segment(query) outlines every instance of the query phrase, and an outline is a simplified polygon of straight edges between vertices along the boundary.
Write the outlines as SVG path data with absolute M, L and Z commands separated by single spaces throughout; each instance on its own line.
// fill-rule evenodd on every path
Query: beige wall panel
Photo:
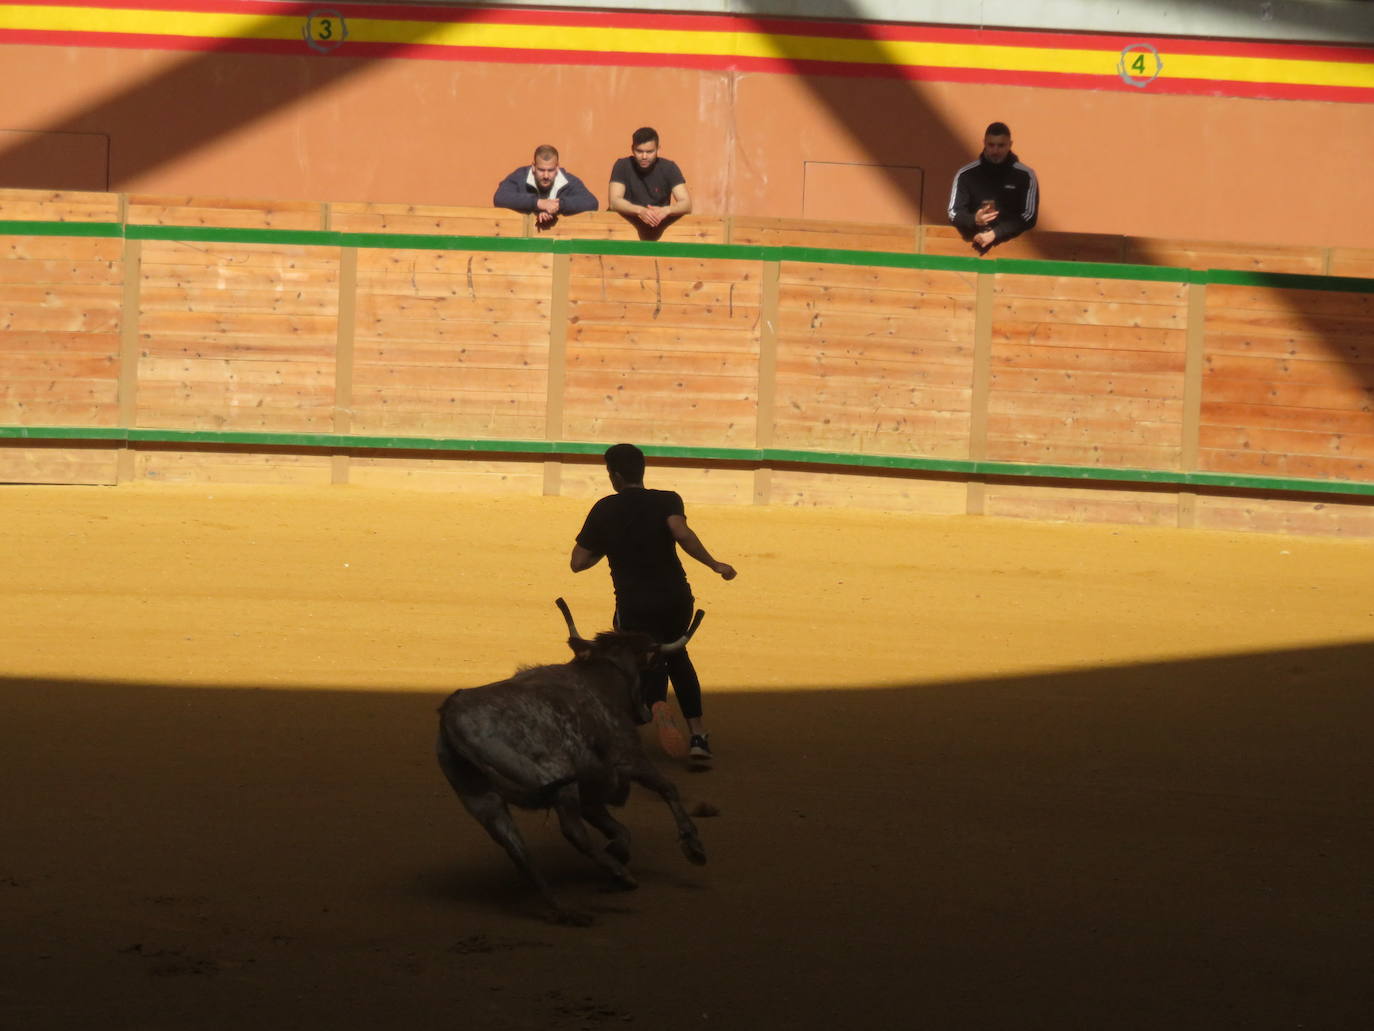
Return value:
M 112 223 L 120 220 L 119 195 L 114 193 L 97 192 L 0 189 L 0 220 L 21 220 Z
M 400 233 L 519 238 L 525 236 L 526 216 L 522 213 L 503 209 L 466 207 L 443 207 L 438 205 L 334 202 L 329 205 L 329 228 L 334 231 L 356 233 Z
M 541 496 L 543 488 L 543 459 L 500 461 L 466 457 L 457 455 L 447 458 L 385 457 L 356 454 L 349 457 L 348 483 L 356 486 L 387 489 L 498 495 Z
M 964 514 L 967 502 L 967 485 L 961 480 L 926 479 L 912 474 L 867 472 L 846 473 L 802 470 L 793 468 L 774 468 L 770 475 L 770 504 L 800 507 L 829 507 L 897 511 L 941 515 Z
M 1178 496 L 1170 489 L 1115 490 L 1110 488 L 1095 489 L 1028 484 L 989 483 L 985 488 L 984 511 L 986 516 L 1080 523 L 1116 523 L 1134 525 L 1177 526 Z
M 215 197 L 164 196 L 132 194 L 127 199 L 125 221 L 130 224 L 200 226 L 231 228 L 267 228 L 281 230 L 319 230 L 323 228 L 320 204 L 314 201 L 294 200 L 259 201 L 230 196 Z
M 0 442 L 0 483 L 71 484 L 110 485 L 116 482 L 117 449 L 113 447 L 74 448 L 58 446 L 34 446 L 31 442 L 19 447 L 10 441 Z M 12 421 L 0 413 L 0 422 Z
M 846 250 L 864 250 L 910 254 L 916 251 L 916 234 L 913 225 L 895 225 L 757 217 L 737 215 L 731 221 L 731 243 L 735 245 L 799 247 Z
M 135 479 L 173 483 L 214 483 L 328 485 L 331 481 L 331 458 L 328 454 L 252 453 L 209 449 L 184 451 L 147 448 L 135 452 L 134 471 Z
M 1196 524 L 1198 528 L 1231 531 L 1249 531 L 1333 536 L 1374 537 L 1374 504 L 1345 502 L 1334 499 L 1273 499 L 1203 494 L 1196 499 Z

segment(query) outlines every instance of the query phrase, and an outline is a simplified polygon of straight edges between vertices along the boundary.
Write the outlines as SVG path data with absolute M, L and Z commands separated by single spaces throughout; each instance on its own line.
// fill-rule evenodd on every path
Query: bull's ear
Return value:
M 569 646 L 573 652 L 575 660 L 582 660 L 588 658 L 591 654 L 593 647 L 593 642 L 581 638 L 577 636 L 570 636 L 568 639 Z

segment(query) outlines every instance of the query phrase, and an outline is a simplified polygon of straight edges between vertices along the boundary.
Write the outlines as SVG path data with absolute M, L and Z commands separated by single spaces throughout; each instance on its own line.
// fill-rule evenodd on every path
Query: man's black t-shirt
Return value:
M 632 155 L 618 159 L 613 166 L 610 181 L 620 183 L 625 186 L 625 196 L 631 203 L 642 206 L 664 207 L 670 203 L 673 188 L 677 185 L 685 184 L 685 178 L 677 165 L 671 160 L 660 158 L 646 171 L 641 170 Z
M 675 541 L 667 525 L 669 515 L 685 516 L 683 499 L 676 492 L 639 488 L 629 488 L 599 500 L 590 511 L 576 539 L 577 544 L 608 559 L 618 606 L 623 609 L 667 607 L 691 598 L 691 591 L 678 555 Z

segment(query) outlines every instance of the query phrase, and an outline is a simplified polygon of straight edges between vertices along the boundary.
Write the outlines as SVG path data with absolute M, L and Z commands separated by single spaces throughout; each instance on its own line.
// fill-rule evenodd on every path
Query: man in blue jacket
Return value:
M 556 148 L 546 144 L 535 148 L 532 165 L 517 168 L 500 183 L 494 195 L 493 205 L 523 212 L 535 212 L 539 227 L 550 227 L 560 215 L 569 215 L 596 210 L 599 202 L 578 177 L 559 167 L 559 154 Z
M 1012 150 L 1010 129 L 1004 122 L 992 122 L 985 131 L 983 152 L 978 159 L 960 168 L 954 178 L 948 209 L 949 220 L 981 253 L 1036 226 L 1038 216 L 1039 188 L 1035 172 L 1020 161 Z

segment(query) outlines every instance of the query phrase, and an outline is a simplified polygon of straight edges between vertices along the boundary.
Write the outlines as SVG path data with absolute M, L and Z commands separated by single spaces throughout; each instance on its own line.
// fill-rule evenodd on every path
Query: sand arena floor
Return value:
M 834 1028 L 1355 1028 L 1374 1017 L 1374 825 L 1370 821 L 1374 583 L 1371 542 L 795 510 L 689 506 L 691 524 L 741 575 L 731 584 L 689 568 L 706 620 L 694 646 L 719 759 L 710 773 L 672 773 L 688 797 L 717 805 L 721 815 L 698 821 L 710 865 L 688 866 L 661 803 L 637 790 L 626 809 L 640 891 L 616 894 L 540 813 L 519 821 L 561 898 L 598 916 L 590 929 L 546 925 L 510 863 L 453 798 L 431 758 L 435 708 L 449 690 L 567 656 L 554 596 L 566 595 L 584 633 L 609 622 L 609 583 L 603 567 L 574 578 L 565 561 L 586 505 L 566 499 L 503 499 L 359 490 L 161 486 L 0 488 L 0 778 L 6 803 L 0 852 L 0 1027 L 7 1028 Z

